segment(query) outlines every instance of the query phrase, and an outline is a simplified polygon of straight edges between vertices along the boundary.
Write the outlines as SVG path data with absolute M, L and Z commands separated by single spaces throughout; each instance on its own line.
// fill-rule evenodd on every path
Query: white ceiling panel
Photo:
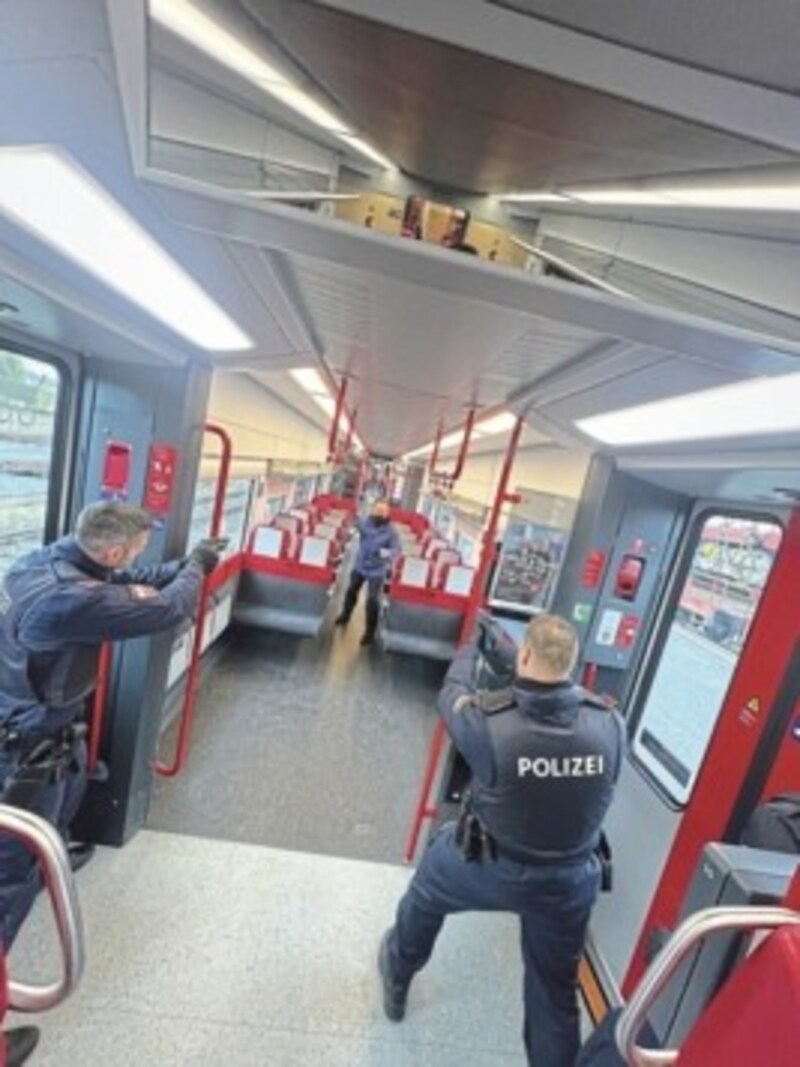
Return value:
M 800 38 L 800 6 L 796 0 L 761 0 L 755 3 L 739 3 L 728 0 L 668 0 L 608 0 L 572 0 L 566 5 L 563 0 L 485 0 L 488 5 L 516 11 L 678 62 L 794 93 L 798 90 L 797 42 Z

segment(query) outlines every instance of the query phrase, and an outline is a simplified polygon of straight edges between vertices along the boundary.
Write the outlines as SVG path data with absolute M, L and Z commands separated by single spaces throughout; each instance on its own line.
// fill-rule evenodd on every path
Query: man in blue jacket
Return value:
M 380 613 L 380 597 L 383 586 L 394 560 L 401 552 L 400 540 L 395 529 L 389 520 L 390 508 L 387 500 L 379 500 L 374 505 L 370 516 L 366 519 L 358 518 L 356 525 L 360 538 L 359 550 L 351 574 L 350 581 L 336 625 L 342 626 L 348 623 L 356 604 L 361 587 L 366 582 L 369 587 L 366 607 L 366 627 L 360 643 L 367 646 L 373 643 Z
M 510 911 L 520 915 L 524 966 L 525 1043 L 530 1065 L 537 1067 L 573 1067 L 579 1046 L 577 972 L 591 910 L 600 887 L 601 869 L 596 855 L 602 822 L 612 799 L 624 752 L 624 725 L 619 715 L 569 680 L 579 651 L 573 626 L 557 616 L 541 615 L 531 622 L 516 657 L 514 683 L 506 690 L 478 690 L 475 680 L 479 649 L 473 642 L 453 659 L 437 704 L 454 743 L 473 771 L 469 794 L 458 823 L 445 825 L 434 837 L 398 909 L 395 923 L 382 940 L 379 958 L 386 1015 L 395 1022 L 403 1019 L 410 982 L 429 959 L 446 915 L 469 910 Z
M 75 535 L 29 553 L 10 568 L 0 589 L 0 800 L 43 816 L 65 835 L 80 805 L 86 786 L 85 727 L 82 722 L 86 700 L 95 685 L 101 643 L 149 635 L 166 630 L 194 615 L 205 575 L 213 570 L 218 560 L 214 542 L 200 543 L 185 560 L 130 570 L 133 561 L 146 547 L 153 521 L 148 512 L 127 503 L 103 502 L 88 506 L 79 517 Z M 0 943 L 8 950 L 33 903 L 40 885 L 39 871 L 30 854 L 19 842 L 0 836 Z

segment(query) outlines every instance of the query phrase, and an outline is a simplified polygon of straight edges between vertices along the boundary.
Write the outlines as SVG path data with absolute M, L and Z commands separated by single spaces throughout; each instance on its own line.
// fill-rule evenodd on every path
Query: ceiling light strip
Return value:
M 189 275 L 106 190 L 66 154 L 50 147 L 0 147 L 0 212 L 113 289 L 197 347 L 210 351 L 238 351 L 253 348 L 253 340 L 227 315 Z
M 280 70 L 187 0 L 150 0 L 150 15 L 159 24 L 251 83 L 315 125 L 342 141 L 357 153 L 387 170 L 397 170 L 395 164 L 366 141 L 340 117 L 320 103 L 289 79 Z

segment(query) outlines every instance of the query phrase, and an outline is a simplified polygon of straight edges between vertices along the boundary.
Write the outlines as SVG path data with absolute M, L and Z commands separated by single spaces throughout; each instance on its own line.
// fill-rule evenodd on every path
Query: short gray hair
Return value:
M 127 545 L 143 533 L 148 532 L 152 529 L 153 521 L 149 513 L 139 506 L 122 502 L 105 501 L 92 504 L 83 509 L 78 518 L 76 528 L 76 536 L 79 546 L 90 553 L 97 553 L 107 548 Z
M 538 663 L 554 675 L 566 678 L 575 666 L 579 649 L 579 641 L 574 627 L 566 620 L 557 615 L 543 614 L 533 619 L 528 625 L 525 637 L 525 644 L 533 653 Z

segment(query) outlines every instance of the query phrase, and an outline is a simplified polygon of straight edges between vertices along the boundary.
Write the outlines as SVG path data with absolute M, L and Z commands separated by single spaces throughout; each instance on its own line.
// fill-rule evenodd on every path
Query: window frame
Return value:
M 68 511 L 74 483 L 74 429 L 76 414 L 75 410 L 80 366 L 77 358 L 47 345 L 23 342 L 0 329 L 0 351 L 45 364 L 55 369 L 58 377 L 58 389 L 53 421 L 53 429 L 44 524 L 41 543 L 45 545 L 55 540 L 65 532 Z M 63 473 L 54 478 L 56 457 L 63 443 Z
M 654 791 L 669 809 L 678 812 L 686 810 L 691 804 L 696 785 L 715 735 L 730 686 L 726 690 L 707 741 L 704 754 L 698 765 L 698 772 L 689 794 L 684 801 L 676 799 L 669 789 L 637 755 L 634 749 L 634 741 L 645 712 L 654 681 L 659 669 L 681 597 L 706 523 L 714 517 L 772 524 L 781 530 L 781 549 L 786 530 L 786 515 L 778 511 L 749 510 L 745 507 L 734 505 L 727 507 L 724 501 L 699 502 L 687 525 L 673 561 L 674 570 L 650 632 L 649 639 L 634 677 L 626 723 L 629 763 Z M 731 681 L 735 676 L 739 661 L 751 639 L 752 625 L 742 648 Z

